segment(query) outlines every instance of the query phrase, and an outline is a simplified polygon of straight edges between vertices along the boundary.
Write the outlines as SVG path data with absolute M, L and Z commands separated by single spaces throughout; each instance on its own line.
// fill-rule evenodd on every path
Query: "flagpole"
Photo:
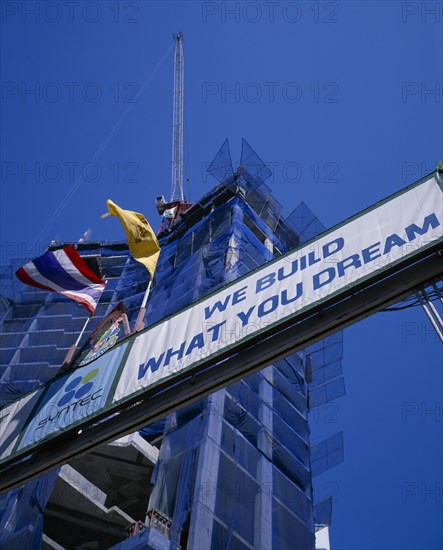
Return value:
M 153 279 L 150 279 L 142 301 L 140 309 L 134 326 L 134 332 L 138 332 L 142 330 L 145 326 L 143 319 L 146 312 L 146 305 L 151 286 L 152 280 Z
M 88 324 L 92 317 L 92 313 L 86 320 L 86 321 L 77 339 L 73 345 L 70 348 L 63 362 L 63 365 L 67 365 L 72 361 L 74 354 L 81 339 Z
M 137 261 L 143 264 L 150 274 L 150 280 L 148 284 L 134 325 L 133 332 L 139 332 L 145 327 L 144 320 L 144 316 L 146 312 L 146 304 L 151 287 L 152 280 L 160 252 L 160 246 L 154 233 L 151 227 L 144 216 L 139 213 L 122 209 L 108 198 L 107 203 L 108 212 L 103 217 L 110 215 L 115 216 L 120 220 L 126 235 L 129 249 L 133 258 Z

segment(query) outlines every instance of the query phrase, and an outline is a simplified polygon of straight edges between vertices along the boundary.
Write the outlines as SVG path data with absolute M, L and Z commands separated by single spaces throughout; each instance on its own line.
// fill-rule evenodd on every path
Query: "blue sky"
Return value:
M 77 240 L 90 227 L 93 239 L 124 239 L 122 228 L 111 218 L 100 220 L 108 197 L 125 208 L 142 211 L 155 228 L 160 224 L 154 205 L 155 195 L 170 194 L 173 61 L 172 32 L 183 31 L 185 40 L 185 175 L 191 179 L 185 190 L 189 199 L 198 199 L 216 183 L 203 172 L 226 137 L 230 139 L 233 162 L 238 162 L 242 136 L 274 170 L 271 187 L 288 215 L 303 199 L 328 228 L 429 173 L 443 156 L 442 119 L 442 2 L 185 2 L 5 2 L 1 3 L 1 169 L 1 265 L 25 260 L 44 250 L 50 239 Z M 314 481 L 320 498 L 335 493 L 331 542 L 336 550 L 430 550 L 442 547 L 442 351 L 421 309 L 408 309 L 401 312 L 380 313 L 346 330 L 344 366 L 347 395 L 330 408 L 324 407 L 313 419 L 314 434 L 329 434 L 342 429 L 345 437 L 345 462 Z

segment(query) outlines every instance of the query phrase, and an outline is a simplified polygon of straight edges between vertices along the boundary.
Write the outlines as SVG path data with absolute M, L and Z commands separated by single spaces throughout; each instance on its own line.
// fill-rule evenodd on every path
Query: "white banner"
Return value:
M 0 409 L 0 462 L 5 462 L 36 447 L 63 432 L 105 413 L 111 415 L 117 410 L 117 405 L 130 399 L 138 393 L 170 379 L 173 386 L 175 374 L 197 366 L 201 362 L 246 341 L 264 330 L 319 304 L 353 286 L 443 240 L 443 191 L 433 176 L 354 217 L 294 251 L 271 262 L 165 320 L 126 340 L 87 365 L 55 378 L 37 390 Z
M 441 190 L 434 177 L 352 219 L 292 253 L 281 258 L 240 279 L 233 284 L 139 335 L 132 346 L 114 395 L 114 403 L 123 400 L 132 394 L 160 382 L 197 363 L 255 335 L 264 329 L 319 303 L 343 290 L 408 257 L 442 237 L 443 203 Z

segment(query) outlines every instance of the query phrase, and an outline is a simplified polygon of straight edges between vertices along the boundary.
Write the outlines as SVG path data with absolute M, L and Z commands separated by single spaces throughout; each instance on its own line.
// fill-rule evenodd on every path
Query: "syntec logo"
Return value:
M 94 385 L 94 380 L 99 372 L 98 368 L 89 371 L 84 377 L 79 376 L 70 381 L 64 388 L 64 392 L 62 396 L 55 405 L 51 405 L 56 409 L 48 414 L 47 417 L 39 421 L 36 430 L 43 428 L 48 422 L 51 423 L 60 418 L 63 425 L 62 418 L 75 411 L 102 397 L 102 392 L 103 388 L 100 388 L 91 393 Z
M 73 398 L 78 399 L 85 396 L 92 388 L 94 383 L 92 381 L 96 376 L 100 370 L 97 368 L 88 373 L 83 377 L 78 377 L 71 381 L 64 389 L 65 393 L 60 399 L 57 404 L 57 406 L 61 407 L 70 402 Z

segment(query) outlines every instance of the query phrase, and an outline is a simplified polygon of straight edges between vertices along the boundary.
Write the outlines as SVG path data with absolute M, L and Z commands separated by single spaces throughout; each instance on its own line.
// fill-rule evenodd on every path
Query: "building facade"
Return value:
M 331 498 L 317 503 L 313 488 L 313 477 L 343 460 L 343 437 L 337 433 L 312 446 L 308 411 L 344 394 L 341 372 L 342 338 L 339 333 L 172 414 L 138 432 L 101 447 L 63 467 L 1 497 L 0 544 L 5 548 L 143 548 L 299 550 L 315 548 L 315 531 L 322 528 L 322 541 L 331 516 Z M 239 167 L 234 171 L 226 141 L 207 171 L 218 180 L 218 185 L 170 226 L 166 223 L 158 236 L 161 252 L 146 311 L 145 324 L 152 324 L 316 235 L 324 228 L 302 202 L 287 219 L 265 182 L 272 173 L 244 140 Z M 56 375 L 67 352 L 86 319 L 86 311 L 55 293 L 46 293 L 14 282 L 15 289 L 2 292 L 0 387 L 0 403 L 5 404 Z M 119 301 L 123 302 L 132 328 L 147 284 L 147 270 L 130 256 L 126 243 L 87 242 L 76 245 L 81 256 L 95 262 L 107 284 L 85 339 Z M 19 265 L 12 265 L 1 272 L 6 281 Z M 67 243 L 51 243 L 53 249 Z

